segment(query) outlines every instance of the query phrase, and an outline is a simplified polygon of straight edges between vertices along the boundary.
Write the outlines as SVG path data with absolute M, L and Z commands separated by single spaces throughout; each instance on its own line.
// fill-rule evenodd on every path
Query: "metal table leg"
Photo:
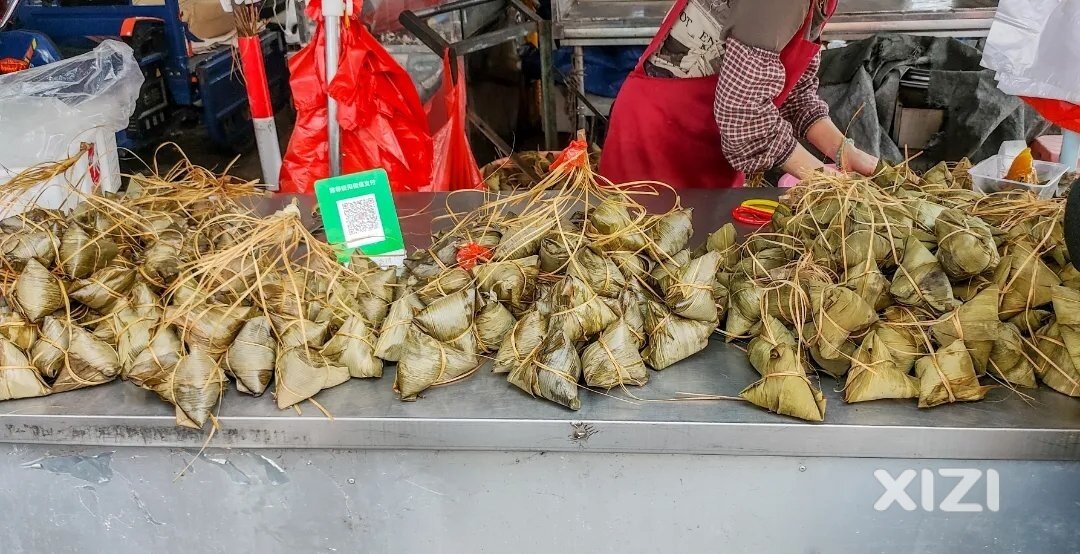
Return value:
M 542 124 L 544 135 L 545 150 L 557 150 L 557 132 L 556 111 L 554 91 L 553 48 L 551 21 L 542 21 L 538 23 L 539 29 L 538 38 L 541 67 L 541 96 Z
M 581 102 L 577 101 L 577 98 L 584 98 L 585 94 L 584 71 L 584 58 L 582 46 L 574 46 L 572 54 L 572 86 L 576 87 L 578 94 L 573 103 L 576 129 L 585 129 L 586 125 L 584 109 Z

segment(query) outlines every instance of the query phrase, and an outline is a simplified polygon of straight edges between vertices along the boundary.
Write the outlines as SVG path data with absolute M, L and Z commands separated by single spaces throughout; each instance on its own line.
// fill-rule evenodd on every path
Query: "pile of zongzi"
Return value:
M 362 257 L 347 268 L 337 263 L 335 251 L 309 234 L 297 209 L 291 206 L 265 218 L 256 215 L 240 200 L 258 193 L 256 187 L 183 163 L 162 176 L 132 178 L 124 194 L 89 195 L 72 211 L 33 209 L 0 221 L 0 353 L 8 360 L 0 374 L 0 400 L 41 396 L 107 383 L 118 377 L 148 390 L 175 406 L 177 424 L 200 429 L 211 419 L 231 377 L 240 392 L 257 396 L 272 388 L 279 407 L 289 407 L 352 377 L 381 377 L 383 361 L 375 355 L 378 331 L 397 292 L 397 271 L 381 269 Z M 0 205 L 11 206 L 43 170 L 17 176 L 0 195 Z
M 983 399 L 992 388 L 1032 388 L 1038 380 L 1058 392 L 1080 398 L 1080 357 L 1080 335 L 1070 335 L 1070 320 L 1080 318 L 1080 273 L 1070 264 L 1062 235 L 1063 200 L 1041 200 L 1025 192 L 1005 192 L 986 195 L 972 191 L 964 167 L 941 164 L 920 177 L 902 166 L 880 165 L 874 177 L 818 175 L 788 195 L 770 225 L 747 237 L 738 250 L 739 263 L 717 274 L 717 287 L 727 292 L 726 333 L 730 339 L 749 339 L 750 362 L 763 378 L 743 391 L 743 398 L 772 411 L 814 421 L 824 418 L 824 401 L 810 379 L 810 366 L 838 380 L 846 403 L 885 399 L 916 399 L 920 407 Z
M 432 247 L 412 253 L 405 263 L 402 294 L 394 301 L 380 331 L 375 354 L 398 362 L 395 388 L 404 400 L 414 400 L 426 388 L 452 382 L 474 372 L 487 358 L 494 358 L 493 370 L 524 391 L 575 410 L 582 406 L 584 388 L 606 389 L 646 385 L 650 369 L 661 370 L 704 349 L 726 310 L 726 292 L 716 285 L 718 270 L 730 270 L 737 260 L 734 228 L 729 225 L 692 251 L 688 246 L 693 233 L 691 210 L 677 206 L 665 213 L 650 213 L 634 199 L 635 192 L 605 182 L 593 173 L 583 157 L 578 163 L 556 167 L 535 188 L 493 201 L 469 212 L 452 214 L 455 226 L 437 235 Z M 463 253 L 484 250 L 490 254 L 461 263 Z
M 87 196 L 72 212 L 33 209 L 0 221 L 0 393 L 0 400 L 33 397 L 102 384 L 120 377 L 174 405 L 177 424 L 200 429 L 213 415 L 231 380 L 239 392 L 257 397 L 270 390 L 279 409 L 296 407 L 326 389 L 356 378 L 380 378 L 386 363 L 397 363 L 393 388 L 403 401 L 417 400 L 429 388 L 456 383 L 486 365 L 525 393 L 577 410 L 586 401 L 583 391 L 643 386 L 653 370 L 663 370 L 706 348 L 714 332 L 746 343 L 750 364 L 759 376 L 741 392 L 742 399 L 782 415 L 821 422 L 826 408 L 817 372 L 835 378 L 846 403 L 902 398 L 923 407 L 982 399 L 994 387 L 1029 388 L 1041 383 L 1064 394 L 1080 398 L 1080 272 L 1071 265 L 1063 240 L 1063 203 L 1013 191 L 986 195 L 973 192 L 963 167 L 938 166 L 922 176 L 883 163 L 872 178 L 817 175 L 789 194 L 769 225 L 738 241 L 730 223 L 693 245 L 693 213 L 677 203 L 664 213 L 650 213 L 636 198 L 656 191 L 643 183 L 621 186 L 594 175 L 584 154 L 545 168 L 543 180 L 528 189 L 490 198 L 474 210 L 449 214 L 430 247 L 412 252 L 400 268 L 381 268 L 360 254 L 343 266 L 336 250 L 312 236 L 295 205 L 261 217 L 242 202 L 258 189 L 183 163 L 163 176 L 134 177 L 123 194 Z M 0 194 L 0 208 L 36 182 L 29 173 Z

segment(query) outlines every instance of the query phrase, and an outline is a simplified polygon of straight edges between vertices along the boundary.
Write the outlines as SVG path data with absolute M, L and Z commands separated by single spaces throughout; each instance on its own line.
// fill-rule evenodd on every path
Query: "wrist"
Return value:
M 811 125 L 807 132 L 807 138 L 810 143 L 824 155 L 835 161 L 835 157 L 843 146 L 846 138 L 843 133 L 839 130 L 830 118 L 826 117 L 817 121 Z
M 843 171 L 854 169 L 853 162 L 856 161 L 860 152 L 855 148 L 853 139 L 849 138 L 845 138 L 840 143 L 833 158 L 838 168 Z
M 798 146 L 784 162 L 781 167 L 784 171 L 801 179 L 805 179 L 817 171 L 822 169 L 826 166 L 823 162 L 812 155 L 804 148 Z

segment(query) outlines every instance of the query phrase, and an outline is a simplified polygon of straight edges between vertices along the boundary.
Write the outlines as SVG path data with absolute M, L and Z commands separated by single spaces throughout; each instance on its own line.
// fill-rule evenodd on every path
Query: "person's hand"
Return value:
M 865 176 L 872 176 L 875 172 L 879 159 L 853 146 L 848 146 L 843 149 L 843 163 L 845 171 L 853 171 Z

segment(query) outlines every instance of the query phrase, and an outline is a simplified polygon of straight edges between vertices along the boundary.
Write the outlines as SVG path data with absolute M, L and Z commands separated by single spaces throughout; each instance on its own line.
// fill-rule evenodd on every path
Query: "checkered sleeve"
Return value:
M 782 92 L 785 81 L 785 72 L 778 53 L 746 45 L 730 36 L 726 43 L 726 55 L 720 70 L 714 104 L 714 117 L 720 133 L 722 148 L 728 162 L 736 169 L 749 174 L 770 169 L 785 162 L 795 150 L 797 143 L 792 126 L 781 114 L 772 100 Z
M 780 108 L 780 115 L 791 124 L 797 137 L 805 137 L 810 127 L 819 120 L 829 117 L 829 106 L 818 94 L 819 82 L 818 75 L 821 59 L 819 52 L 813 59 L 804 73 Z

